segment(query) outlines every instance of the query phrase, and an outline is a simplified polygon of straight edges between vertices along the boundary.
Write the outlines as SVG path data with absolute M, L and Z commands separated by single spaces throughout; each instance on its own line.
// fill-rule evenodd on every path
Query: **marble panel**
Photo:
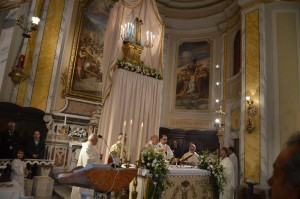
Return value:
M 259 107 L 260 103 L 260 58 L 259 23 L 259 11 L 260 10 L 256 9 L 246 14 L 245 15 L 245 92 L 246 96 L 251 96 L 255 104 Z M 256 128 L 252 133 L 245 132 L 244 139 L 245 157 L 244 161 L 245 163 L 244 167 L 245 171 L 244 178 L 245 181 L 251 179 L 258 183 L 260 182 L 260 116 L 258 110 L 258 114 L 254 118 L 254 123 Z M 246 121 L 248 119 L 247 112 L 245 112 Z

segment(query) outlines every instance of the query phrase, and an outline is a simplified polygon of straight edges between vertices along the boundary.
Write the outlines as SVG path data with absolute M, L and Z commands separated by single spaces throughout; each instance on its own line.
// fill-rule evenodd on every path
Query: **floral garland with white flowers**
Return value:
M 85 129 L 76 127 L 73 128 L 73 129 L 69 131 L 68 136 L 71 137 L 86 138 L 88 134 Z
M 155 198 L 154 199 L 160 198 L 162 193 L 167 187 L 171 185 L 171 181 L 168 178 L 168 172 L 169 174 L 168 166 L 167 162 L 164 160 L 164 156 L 160 153 L 157 153 L 153 148 L 148 148 L 143 151 L 141 155 L 141 167 L 149 170 L 151 177 L 148 195 L 149 199 Z
M 119 68 L 133 72 L 134 72 L 150 77 L 161 80 L 163 79 L 163 75 L 160 73 L 155 69 L 151 68 L 148 66 L 142 65 L 144 64 L 139 65 L 133 64 L 127 61 L 123 60 L 117 60 L 117 65 L 116 63 L 117 68 Z
M 199 162 L 198 167 L 201 169 L 209 170 L 214 178 L 216 179 L 216 182 L 212 182 L 211 182 L 214 193 L 215 192 L 221 193 L 223 192 L 227 182 L 225 175 L 224 167 L 220 164 L 220 159 L 208 151 L 202 151 L 201 155 L 199 157 Z M 215 187 L 214 184 L 215 183 L 217 187 Z M 218 188 L 215 191 L 214 189 Z

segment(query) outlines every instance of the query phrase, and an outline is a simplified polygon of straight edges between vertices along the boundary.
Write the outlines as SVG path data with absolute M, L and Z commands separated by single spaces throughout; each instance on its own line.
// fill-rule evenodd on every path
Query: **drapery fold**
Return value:
M 117 69 L 113 75 L 113 84 L 110 96 L 104 107 L 101 119 L 100 132 L 102 136 L 106 139 L 109 146 L 116 142 L 118 133 L 120 133 L 123 127 L 123 121 L 127 121 L 126 129 L 125 129 L 127 136 L 129 133 L 129 123 L 132 118 L 133 124 L 132 136 L 127 139 L 131 139 L 133 144 L 131 151 L 132 156 L 131 160 L 133 161 L 137 156 L 137 145 L 139 137 L 140 125 L 144 124 L 142 141 L 143 145 L 149 140 L 151 135 L 158 134 L 158 131 L 160 123 L 161 100 L 163 81 L 121 69 Z M 101 151 L 106 151 L 106 154 L 105 158 L 107 159 L 107 146 L 102 145 Z
M 152 48 L 144 48 L 141 55 L 141 61 L 146 65 L 162 73 L 162 50 L 164 27 L 156 6 L 155 0 L 124 0 L 116 3 L 111 11 L 106 29 L 104 44 L 103 64 L 103 92 L 102 101 L 104 105 L 101 119 L 99 125 L 99 132 L 107 141 L 108 146 L 110 146 L 117 141 L 117 137 L 123 128 L 123 122 L 127 120 L 126 132 L 128 136 L 129 130 L 129 125 L 131 118 L 133 121 L 132 136 L 127 138 L 132 140 L 132 146 L 130 150 L 132 155 L 132 163 L 136 158 L 138 153 L 137 148 L 141 123 L 144 123 L 142 138 L 142 146 L 149 140 L 151 135 L 158 134 L 161 110 L 162 90 L 163 81 L 159 80 L 136 73 L 127 71 L 122 69 L 116 69 L 116 61 L 123 58 L 123 50 L 122 52 L 123 41 L 120 35 L 120 28 L 122 24 L 131 23 L 138 17 L 143 23 L 141 30 L 141 42 L 143 47 L 146 40 L 146 32 L 151 31 L 155 36 Z M 104 155 L 105 162 L 108 158 L 108 147 L 100 142 L 101 151 Z

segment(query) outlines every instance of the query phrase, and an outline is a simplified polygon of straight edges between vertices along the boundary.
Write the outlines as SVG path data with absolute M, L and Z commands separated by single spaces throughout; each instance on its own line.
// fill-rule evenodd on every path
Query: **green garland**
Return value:
M 117 68 L 119 68 L 133 72 L 134 72 L 150 77 L 161 80 L 163 79 L 163 75 L 160 73 L 155 69 L 151 68 L 148 66 L 142 65 L 144 64 L 140 65 L 133 64 L 127 61 L 123 60 L 117 60 L 117 65 L 116 63 Z

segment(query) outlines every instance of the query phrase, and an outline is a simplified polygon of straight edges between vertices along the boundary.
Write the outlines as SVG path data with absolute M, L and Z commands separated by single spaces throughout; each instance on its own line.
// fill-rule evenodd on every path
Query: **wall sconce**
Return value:
M 246 96 L 246 100 L 248 105 L 247 110 L 246 130 L 248 133 L 252 133 L 256 128 L 255 120 L 255 116 L 256 116 L 258 112 L 258 108 L 255 104 L 254 106 L 254 101 L 252 100 L 250 96 Z
M 37 17 L 33 16 L 32 19 L 32 23 L 31 21 L 30 26 L 29 28 L 27 24 L 26 23 L 26 17 L 23 15 L 21 15 L 16 21 L 16 25 L 17 25 L 24 31 L 22 35 L 22 36 L 26 38 L 31 38 L 30 33 L 34 31 L 37 31 L 38 25 L 38 24 L 40 21 L 41 20 Z
M 14 84 L 19 84 L 27 78 L 26 74 L 23 72 L 25 59 L 25 55 L 20 55 L 19 60 L 17 65 L 13 67 L 11 72 L 8 74 Z
M 217 111 L 216 109 L 214 112 L 216 115 L 217 113 L 217 117 L 214 122 L 215 122 L 215 126 L 218 131 L 223 129 L 225 125 L 223 121 L 223 119 L 226 113 L 223 111 L 222 106 L 222 104 Z

